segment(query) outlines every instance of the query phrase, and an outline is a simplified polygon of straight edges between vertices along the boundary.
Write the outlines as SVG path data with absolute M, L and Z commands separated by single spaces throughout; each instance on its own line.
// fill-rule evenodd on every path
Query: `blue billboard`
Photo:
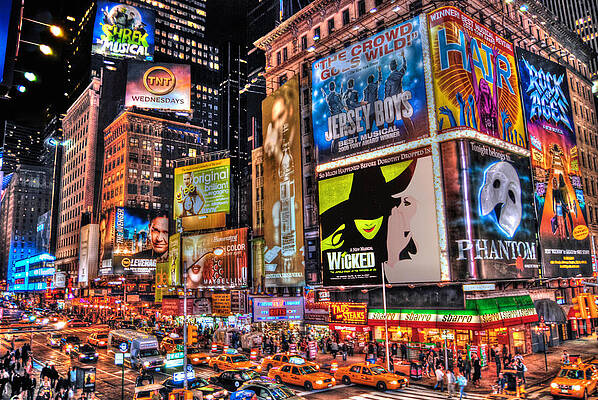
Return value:
M 109 1 L 99 1 L 93 32 L 92 53 L 118 58 L 129 58 L 144 61 L 153 61 L 154 47 L 155 41 L 154 37 L 155 15 L 154 11 L 146 9 Z
M 7 60 L 7 54 L 8 38 L 10 23 L 12 3 L 12 0 L 0 0 L 0 83 L 2 83 L 4 75 L 5 67 Z
M 423 44 L 426 26 L 421 17 L 415 17 L 316 61 L 312 64 L 312 114 L 315 144 L 317 148 L 318 165 L 429 136 L 429 129 L 423 56 Z

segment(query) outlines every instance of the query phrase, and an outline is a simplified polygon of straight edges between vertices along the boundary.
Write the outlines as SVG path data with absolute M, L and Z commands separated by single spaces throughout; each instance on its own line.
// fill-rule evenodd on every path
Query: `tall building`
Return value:
M 14 266 L 16 261 L 30 257 L 40 252 L 36 245 L 38 218 L 48 210 L 50 194 L 50 169 L 41 166 L 18 165 L 7 188 L 2 200 L 2 206 L 0 210 L 0 247 L 1 257 L 0 280 L 7 280 L 9 285 L 15 283 L 13 277 L 15 270 Z
M 68 110 L 63 120 L 62 160 L 61 164 L 60 195 L 58 217 L 56 251 L 56 268 L 74 276 L 77 270 L 80 230 L 83 214 L 93 213 L 97 210 L 96 201 L 101 190 L 97 157 L 101 156 L 101 151 L 98 147 L 98 125 L 101 83 L 98 78 L 93 78 L 91 82 Z
M 598 79 L 598 3 L 593 0 L 540 0 L 556 17 L 572 31 L 579 35 L 582 41 L 588 44 L 593 49 L 595 53 L 591 61 L 591 70 L 594 75 L 594 79 Z
M 1 169 L 5 175 L 15 171 L 18 165 L 22 164 L 31 165 L 40 165 L 40 158 L 43 151 L 43 141 L 40 129 L 29 127 L 10 121 L 5 121 L 3 129 L 2 156 L 3 160 L 3 164 Z
M 171 210 L 174 193 L 174 160 L 182 158 L 199 156 L 206 152 L 206 141 L 208 134 L 206 129 L 184 123 L 176 122 L 134 112 L 124 111 L 104 130 L 104 140 L 105 148 L 101 203 L 101 210 L 104 211 L 116 206 L 123 206 L 156 210 Z

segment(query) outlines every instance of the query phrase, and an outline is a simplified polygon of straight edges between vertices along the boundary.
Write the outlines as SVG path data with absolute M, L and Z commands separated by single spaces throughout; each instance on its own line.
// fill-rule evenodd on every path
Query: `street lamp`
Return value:
M 41 52 L 45 55 L 51 55 L 54 53 L 53 52 L 52 48 L 47 45 L 33 42 L 21 39 L 20 42 L 27 44 L 33 45 L 38 47 Z
M 548 371 L 547 362 L 547 358 L 546 345 L 547 343 L 545 335 L 550 329 L 545 323 L 543 318 L 542 316 L 540 323 L 540 325 L 534 328 L 536 335 L 541 335 L 542 337 L 543 348 L 545 365 L 545 370 Z
M 28 18 L 23 17 L 23 20 L 31 22 L 49 27 L 49 29 L 53 36 L 57 37 L 61 37 L 63 36 L 63 32 L 62 28 L 56 25 L 53 25 L 49 24 L 39 21 Z

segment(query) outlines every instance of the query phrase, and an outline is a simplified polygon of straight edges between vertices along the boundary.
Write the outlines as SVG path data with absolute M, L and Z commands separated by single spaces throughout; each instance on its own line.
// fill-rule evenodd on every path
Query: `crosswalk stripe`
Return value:
M 342 400 L 378 400 L 382 399 L 387 400 L 405 399 L 414 400 L 429 400 L 433 399 L 444 400 L 448 399 L 448 394 L 443 394 L 424 388 L 411 386 L 397 391 L 388 391 L 384 392 L 374 391 L 369 392 L 349 397 Z M 486 399 L 486 396 L 479 394 L 469 393 L 465 392 L 463 396 L 470 400 L 482 400 Z M 458 399 L 458 391 L 457 390 L 453 398 Z

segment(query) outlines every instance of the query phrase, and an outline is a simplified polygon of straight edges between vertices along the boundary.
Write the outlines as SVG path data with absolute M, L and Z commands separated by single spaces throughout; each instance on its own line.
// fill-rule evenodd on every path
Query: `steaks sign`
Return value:
M 367 325 L 368 320 L 367 317 L 368 313 L 367 304 L 363 303 L 346 303 L 330 302 L 330 323 L 335 323 L 359 325 Z

